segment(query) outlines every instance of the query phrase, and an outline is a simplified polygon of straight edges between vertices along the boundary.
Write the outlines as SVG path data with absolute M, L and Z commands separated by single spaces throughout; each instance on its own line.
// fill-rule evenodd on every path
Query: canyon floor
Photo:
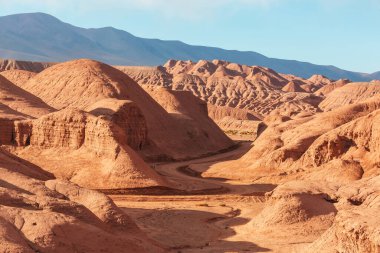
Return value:
M 237 159 L 246 153 L 251 147 L 252 141 L 238 142 L 235 149 L 207 157 L 180 162 L 152 164 L 153 168 L 160 174 L 176 185 L 176 189 L 183 191 L 183 193 L 175 193 L 167 192 L 164 196 L 150 193 L 139 195 L 139 193 L 127 194 L 109 195 L 116 204 L 127 214 L 131 217 L 141 230 L 154 240 L 158 242 L 171 252 L 289 252 L 314 240 L 313 235 L 288 238 L 289 234 L 267 234 L 255 233 L 255 228 L 245 225 L 263 210 L 265 201 L 265 193 L 274 189 L 277 185 L 267 184 L 258 184 L 241 181 L 229 180 L 222 178 L 203 178 L 200 174 L 208 169 L 212 165 L 225 161 Z

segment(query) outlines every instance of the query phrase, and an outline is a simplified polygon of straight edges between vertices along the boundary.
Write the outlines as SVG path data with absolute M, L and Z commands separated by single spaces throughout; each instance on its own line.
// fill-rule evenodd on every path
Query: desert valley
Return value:
M 379 48 L 380 0 L 316 0 L 310 1 L 288 0 L 37 0 L 0 1 L 0 253 L 242 253 L 246 252 L 299 253 L 380 253 L 380 52 Z
M 307 79 L 277 72 L 267 67 L 250 66 L 219 60 L 182 61 L 170 60 L 162 66 L 150 67 L 112 66 L 89 58 L 58 63 L 49 63 L 8 60 L 0 61 L 0 252 L 297 252 L 356 253 L 380 252 L 380 121 L 380 81 L 354 82 L 347 79 L 333 80 L 321 75 L 314 75 Z

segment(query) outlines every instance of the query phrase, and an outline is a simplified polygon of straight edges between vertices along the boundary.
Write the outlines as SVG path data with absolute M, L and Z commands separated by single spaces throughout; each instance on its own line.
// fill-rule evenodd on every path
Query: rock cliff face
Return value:
M 175 115 L 169 113 L 161 106 L 135 82 L 122 72 L 110 66 L 95 61 L 87 60 L 78 60 L 52 66 L 29 80 L 23 87 L 32 94 L 37 94 L 46 103 L 56 109 L 60 109 L 68 107 L 86 110 L 94 104 L 104 99 L 112 98 L 122 100 L 132 100 L 141 111 L 146 121 L 147 131 L 147 141 L 146 145 L 138 143 L 134 144 L 139 152 L 149 159 L 169 158 L 180 159 L 198 156 L 224 149 L 232 145 L 232 142 L 220 131 L 214 131 L 211 120 L 204 117 L 203 124 L 194 120 L 184 128 L 184 121 L 179 120 Z M 217 138 L 213 141 L 201 132 L 213 133 Z M 192 105 L 182 105 L 185 108 Z M 182 144 L 187 142 L 187 146 Z M 113 117 L 117 117 L 116 113 Z
M 7 118 L 0 119 L 0 145 L 11 145 L 12 143 L 13 137 L 13 133 L 14 125 L 13 120 L 11 120 Z
M 123 137 L 123 141 L 129 146 L 136 150 L 142 150 L 147 143 L 148 130 L 146 121 L 140 109 L 132 101 L 124 100 L 108 99 L 104 99 L 86 108 L 86 112 L 87 111 L 96 116 L 104 118 L 108 120 L 112 123 L 111 128 L 117 138 L 119 135 Z
M 134 114 L 127 114 L 134 108 L 132 103 L 126 101 L 122 107 L 129 109 L 125 113 L 131 118 L 121 121 L 116 115 L 113 122 L 105 117 L 97 117 L 85 112 L 73 109 L 67 109 L 47 115 L 35 120 L 15 122 L 13 131 L 9 137 L 13 138 L 10 144 L 22 146 L 26 148 L 15 151 L 17 155 L 42 167 L 59 178 L 66 179 L 86 187 L 100 189 L 117 189 L 166 185 L 164 181 L 150 168 L 142 160 L 128 145 L 134 145 L 141 146 L 146 140 L 146 132 L 137 128 L 122 129 L 118 124 L 143 120 L 138 110 Z M 52 153 L 60 154 L 58 158 L 52 157 Z M 62 159 L 68 160 L 62 164 Z M 137 116 L 136 120 L 130 116 Z

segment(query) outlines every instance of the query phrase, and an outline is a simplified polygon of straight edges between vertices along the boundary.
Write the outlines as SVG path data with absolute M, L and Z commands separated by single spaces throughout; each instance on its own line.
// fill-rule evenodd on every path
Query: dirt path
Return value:
M 131 216 L 142 230 L 146 232 L 150 237 L 159 242 L 167 248 L 169 252 L 263 252 L 268 250 L 248 241 L 237 239 L 242 237 L 237 234 L 235 227 L 244 225 L 263 208 L 265 198 L 264 193 L 271 190 L 276 186 L 269 185 L 245 184 L 218 178 L 202 178 L 200 172 L 206 169 L 211 164 L 227 160 L 237 159 L 248 151 L 250 147 L 250 142 L 243 142 L 234 150 L 207 157 L 186 161 L 157 164 L 152 165 L 158 173 L 162 175 L 178 190 L 197 193 L 193 195 L 183 195 L 179 194 L 162 196 L 152 195 L 110 195 L 116 204 L 124 209 L 127 214 Z

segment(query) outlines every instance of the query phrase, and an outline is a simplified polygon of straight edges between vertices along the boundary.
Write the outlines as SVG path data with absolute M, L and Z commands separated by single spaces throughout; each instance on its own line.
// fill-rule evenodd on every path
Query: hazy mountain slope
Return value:
M 35 72 L 40 72 L 46 68 L 54 64 L 52 63 L 36 62 L 24 61 L 8 59 L 0 59 L 0 71 L 14 70 L 15 69 L 28 71 Z
M 378 74 L 369 75 L 342 70 L 333 66 L 323 66 L 302 62 L 269 58 L 254 52 L 244 52 L 210 47 L 196 46 L 189 45 L 179 41 L 166 41 L 154 39 L 138 38 L 127 32 L 110 27 L 95 29 L 87 29 L 76 27 L 61 21 L 49 15 L 41 13 L 31 13 L 29 14 L 19 14 L 0 17 L 0 57 L 37 61 L 65 61 L 75 58 L 90 58 L 116 65 L 161 65 L 169 59 L 188 60 L 197 61 L 201 59 L 207 60 L 220 59 L 247 65 L 258 65 L 272 68 L 278 72 L 292 74 L 307 78 L 314 74 L 321 74 L 333 79 L 348 78 L 354 81 L 364 81 L 375 78 Z

